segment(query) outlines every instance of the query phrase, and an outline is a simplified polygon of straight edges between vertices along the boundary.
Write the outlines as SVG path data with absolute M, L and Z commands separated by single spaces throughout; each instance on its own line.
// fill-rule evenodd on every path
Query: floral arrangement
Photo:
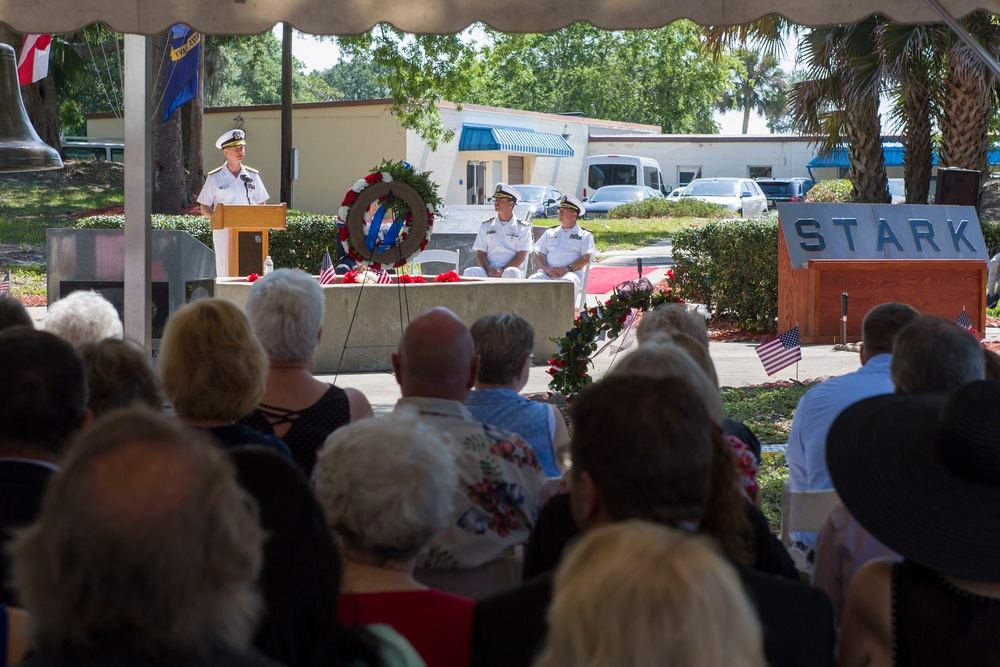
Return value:
M 434 279 L 435 282 L 460 282 L 460 277 L 456 271 L 453 270 L 437 275 Z
M 380 181 L 388 183 L 395 181 L 405 183 L 415 190 L 425 204 L 428 214 L 427 230 L 418 250 L 423 250 L 429 241 L 432 231 L 436 209 L 442 202 L 437 190 L 437 186 L 429 177 L 430 172 L 418 172 L 406 161 L 393 162 L 385 160 L 363 178 L 357 181 L 345 195 L 338 213 L 338 235 L 348 254 L 355 260 L 364 261 L 364 257 L 350 243 L 350 231 L 347 225 L 348 217 L 352 206 L 362 191 L 371 185 Z M 400 239 L 406 239 L 412 228 L 412 213 L 402 200 L 395 200 L 396 215 L 404 215 L 403 229 L 400 234 Z M 393 268 L 401 266 L 408 262 L 406 257 L 393 264 Z M 370 263 L 372 269 L 381 269 L 380 263 Z M 386 197 L 378 199 L 383 203 Z
M 569 330 L 564 337 L 550 339 L 557 344 L 557 353 L 549 362 L 548 372 L 552 377 L 549 383 L 550 391 L 571 397 L 593 381 L 588 372 L 592 362 L 590 357 L 597 349 L 597 340 L 602 331 L 610 339 L 616 338 L 636 314 L 649 310 L 663 303 L 674 302 L 683 303 L 683 299 L 674 295 L 673 286 L 654 287 L 647 278 L 642 278 L 638 281 L 621 283 L 604 305 L 585 309 L 576 318 L 573 329 Z M 669 284 L 674 280 L 673 271 L 668 269 L 666 279 Z
M 425 278 L 421 275 L 401 274 L 398 279 L 399 283 L 407 284 L 422 283 L 426 283 Z
M 247 282 L 251 283 L 256 281 L 260 279 L 260 277 L 257 273 L 253 272 L 254 273 L 250 273 L 247 277 Z

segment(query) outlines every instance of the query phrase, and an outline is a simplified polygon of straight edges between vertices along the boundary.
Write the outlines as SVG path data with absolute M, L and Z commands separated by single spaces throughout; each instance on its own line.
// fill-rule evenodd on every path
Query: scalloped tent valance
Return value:
M 0 0 L 0 21 L 22 33 L 69 33 L 99 21 L 122 33 L 153 35 L 181 21 L 207 34 L 258 34 L 283 21 L 311 34 L 344 35 L 364 33 L 379 22 L 387 22 L 407 32 L 447 34 L 458 32 L 475 22 L 483 22 L 503 32 L 548 32 L 580 20 L 605 29 L 658 28 L 683 17 L 704 25 L 740 25 L 774 12 L 802 25 L 817 26 L 857 21 L 877 12 L 904 23 L 937 23 L 943 19 L 932 5 L 939 3 L 951 17 L 961 17 L 979 8 L 1000 14 L 1000 0 L 703 0 L 697 3 L 686 0 L 507 0 L 496 2 L 473 0 L 206 0 Z

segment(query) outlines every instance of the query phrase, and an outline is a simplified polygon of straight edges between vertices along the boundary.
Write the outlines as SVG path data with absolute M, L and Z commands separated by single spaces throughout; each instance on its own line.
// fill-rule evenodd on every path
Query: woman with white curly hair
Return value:
M 115 306 L 98 292 L 91 290 L 79 290 L 62 297 L 48 307 L 46 316 L 42 322 L 42 328 L 58 336 L 78 348 L 85 344 L 111 338 L 121 339 L 123 335 L 123 325 Z
M 240 423 L 262 433 L 279 437 L 290 447 L 293 458 L 307 476 L 311 474 L 319 448 L 330 433 L 349 422 L 373 416 L 372 408 L 363 394 L 356 389 L 339 387 L 315 379 L 312 374 L 314 361 L 321 334 L 325 308 L 322 290 L 314 277 L 298 269 L 278 269 L 252 284 L 246 307 L 246 313 L 254 333 L 265 351 L 269 364 L 264 391 L 256 407 Z
M 453 500 L 458 483 L 456 453 L 448 436 L 419 421 L 415 414 L 394 414 L 354 423 L 333 433 L 319 454 L 313 476 L 314 491 L 325 513 L 328 527 L 342 545 L 344 572 L 339 614 L 344 625 L 388 624 L 405 637 L 430 667 L 466 666 L 470 661 L 473 600 L 424 587 L 412 577 L 418 553 L 448 525 L 453 513 Z

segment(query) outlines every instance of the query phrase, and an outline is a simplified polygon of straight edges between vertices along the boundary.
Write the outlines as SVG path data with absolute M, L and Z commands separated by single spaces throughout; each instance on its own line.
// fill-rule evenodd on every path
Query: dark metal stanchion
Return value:
M 849 297 L 848 293 L 841 293 L 841 311 L 842 309 L 840 328 L 840 341 L 842 345 L 847 345 L 847 328 L 848 306 L 848 301 Z
M 640 257 L 636 259 L 637 268 L 638 272 L 638 279 L 641 279 L 643 274 L 642 273 L 642 258 Z

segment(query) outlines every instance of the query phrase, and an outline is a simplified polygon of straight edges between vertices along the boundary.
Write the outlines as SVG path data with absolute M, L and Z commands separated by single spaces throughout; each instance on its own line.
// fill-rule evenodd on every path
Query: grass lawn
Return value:
M 676 218 L 616 219 L 599 219 L 582 221 L 582 226 L 592 232 L 598 251 L 617 251 L 638 249 L 669 238 L 678 230 L 703 226 L 711 220 L 705 218 L 680 217 Z

